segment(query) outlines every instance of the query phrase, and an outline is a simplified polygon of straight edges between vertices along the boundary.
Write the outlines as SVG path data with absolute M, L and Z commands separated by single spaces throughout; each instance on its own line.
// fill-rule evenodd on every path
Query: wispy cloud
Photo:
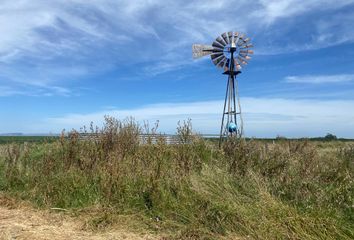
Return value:
M 332 9 L 330 10 L 341 8 L 349 5 L 354 3 L 354 0 L 341 0 L 334 3 L 332 0 L 310 0 L 300 3 L 296 0 L 260 0 L 259 3 L 264 7 L 257 11 L 256 10 L 254 15 L 257 16 L 264 17 L 267 23 L 271 23 L 280 18 L 290 18 L 294 16 L 299 15 L 316 10 L 323 10 Z
M 52 64 L 34 63 L 27 63 L 25 62 L 20 65 L 15 67 L 3 65 L 0 64 L 0 85 L 6 86 L 7 89 L 11 89 L 7 94 L 1 96 L 11 96 L 15 95 L 30 96 L 65 96 L 76 95 L 75 91 L 69 90 L 68 83 L 82 78 L 88 75 L 89 72 L 99 71 L 99 66 L 94 70 L 90 70 L 85 66 L 65 66 L 65 64 L 58 66 Z
M 0 32 L 3 33 L 0 38 L 0 70 L 1 74 L 7 69 L 6 83 L 8 87 L 15 88 L 14 82 L 22 81 L 27 83 L 31 81 L 45 85 L 53 85 L 65 88 L 66 82 L 76 80 L 87 75 L 82 70 L 115 67 L 124 68 L 135 64 L 144 65 L 142 74 L 151 75 L 162 74 L 191 64 L 190 47 L 192 43 L 211 43 L 218 33 L 231 30 L 245 31 L 255 40 L 256 54 L 273 54 L 316 49 L 354 41 L 353 26 L 353 14 L 343 10 L 354 7 L 354 0 L 340 0 L 336 1 L 324 0 L 309 0 L 300 4 L 296 0 L 272 1 L 259 0 L 255 1 L 228 1 L 200 0 L 192 1 L 154 0 L 147 1 L 111 0 L 96 0 L 88 1 L 80 0 L 58 1 L 23 0 L 21 1 L 3 0 L 0 6 Z M 19 76 L 18 68 L 27 64 L 28 68 L 22 67 L 23 76 Z M 299 32 L 298 26 L 302 24 L 307 26 Z M 313 16 L 319 11 L 325 12 L 320 16 Z M 54 69 L 62 69 L 61 74 Z
M 232 29 L 249 32 L 263 38 L 256 43 L 261 50 L 277 39 L 270 39 L 275 32 L 286 33 L 286 29 L 295 27 L 298 22 L 291 20 L 286 27 L 276 23 L 302 15 L 308 14 L 305 18 L 319 10 L 334 11 L 354 4 L 354 0 L 340 0 L 335 2 L 328 0 L 310 0 L 300 4 L 295 0 L 273 1 L 210 1 L 170 1 L 162 0 L 140 1 L 114 0 L 91 1 L 73 0 L 64 2 L 55 0 L 50 2 L 24 0 L 16 3 L 10 0 L 5 0 L 0 7 L 0 21 L 7 24 L 0 24 L 0 31 L 6 33 L 0 39 L 0 55 L 8 61 L 12 57 L 19 57 L 25 54 L 33 54 L 45 56 L 52 55 L 57 56 L 84 49 L 89 50 L 92 46 L 110 44 L 127 46 L 127 42 L 136 44 L 140 42 L 146 43 L 150 37 L 157 43 L 151 43 L 152 46 L 159 46 L 164 54 L 171 51 L 181 52 L 181 48 L 187 46 L 196 41 L 212 41 L 216 34 Z M 346 41 L 352 41 L 354 37 L 350 33 L 350 19 L 342 20 L 346 18 L 351 18 L 351 14 L 331 14 L 331 17 L 321 18 L 315 21 L 318 32 L 313 31 L 314 40 L 320 39 L 333 30 L 332 25 L 339 29 L 341 37 L 350 34 Z M 156 48 L 152 51 L 140 49 L 145 54 L 153 54 L 160 51 Z M 299 46 L 308 46 L 316 42 L 309 42 L 305 44 L 298 39 Z M 274 24 L 276 29 L 271 28 L 270 24 Z M 264 33 L 265 24 L 269 26 Z M 328 45 L 334 41 L 328 41 Z M 238 13 L 236 18 L 234 12 Z
M 0 96 L 2 97 L 6 97 L 16 95 L 22 95 L 25 93 L 21 91 L 20 90 L 11 88 L 6 86 L 0 86 Z
M 25 86 L 17 85 L 19 86 L 12 87 L 4 86 L 0 86 L 0 97 L 22 96 L 41 97 L 61 96 L 66 97 L 74 95 L 78 95 L 75 93 L 71 90 L 70 89 L 58 86 L 46 86 L 34 85 L 36 86 L 30 85 L 23 85 Z
M 313 75 L 293 76 L 289 76 L 285 77 L 284 81 L 288 83 L 295 83 L 314 84 L 334 83 L 341 83 L 350 82 L 354 81 L 354 74 L 340 74 L 336 75 Z
M 247 136 L 262 136 L 273 137 L 279 134 L 291 137 L 312 136 L 321 136 L 328 132 L 332 132 L 344 137 L 352 137 L 354 133 L 352 130 L 354 126 L 354 101 L 350 100 L 331 100 L 327 101 L 317 100 L 304 100 L 260 98 L 243 98 L 242 105 L 244 110 L 245 128 Z M 103 116 L 110 115 L 121 119 L 126 117 L 133 116 L 140 122 L 145 121 L 153 122 L 160 119 L 161 131 L 173 133 L 175 130 L 174 128 L 179 120 L 183 120 L 191 118 L 198 132 L 205 133 L 217 133 L 220 124 L 222 101 L 207 101 L 205 102 L 194 102 L 174 104 L 169 103 L 149 105 L 133 109 L 113 109 L 86 114 L 70 114 L 60 117 L 54 117 L 45 120 L 47 126 L 51 126 L 51 131 L 57 131 L 62 128 L 70 129 L 71 127 L 78 128 L 86 124 L 87 125 L 92 121 L 97 124 L 102 124 Z

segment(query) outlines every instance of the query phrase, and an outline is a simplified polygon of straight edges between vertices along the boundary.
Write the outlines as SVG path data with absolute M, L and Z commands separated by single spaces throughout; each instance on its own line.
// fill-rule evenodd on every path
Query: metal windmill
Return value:
M 238 84 L 236 78 L 237 75 L 241 73 L 241 66 L 246 65 L 251 58 L 250 55 L 253 54 L 253 50 L 249 50 L 254 46 L 250 42 L 250 38 L 248 38 L 243 34 L 236 32 L 226 32 L 217 37 L 216 40 L 211 45 L 193 44 L 192 47 L 193 58 L 196 59 L 205 56 L 210 55 L 212 61 L 217 67 L 225 69 L 223 74 L 228 75 L 225 99 L 220 132 L 220 143 L 224 138 L 233 137 L 241 137 L 243 134 L 243 122 L 241 114 L 241 108 L 238 91 Z

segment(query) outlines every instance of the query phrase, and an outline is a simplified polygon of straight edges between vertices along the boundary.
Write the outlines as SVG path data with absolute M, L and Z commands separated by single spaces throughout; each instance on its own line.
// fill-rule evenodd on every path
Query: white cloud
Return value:
M 11 89 L 11 91 L 7 90 L 8 94 L 2 94 L 1 96 L 12 96 L 16 95 L 31 96 L 65 96 L 76 95 L 75 91 L 72 91 L 66 86 L 68 82 L 74 81 L 88 75 L 89 72 L 93 73 L 100 70 L 100 66 L 97 66 L 97 69 L 91 69 L 87 66 L 72 66 L 68 65 L 56 66 L 39 63 L 35 64 L 32 64 L 14 67 L 2 66 L 0 64 L 0 85 L 6 86 L 7 89 Z
M 57 96 L 61 96 L 65 97 L 74 95 L 77 93 L 73 93 L 70 89 L 58 86 L 54 86 L 28 85 L 19 86 L 21 85 L 13 87 L 4 86 L 0 86 L 0 97 L 22 96 L 41 97 L 48 97 L 56 95 Z
M 261 31 L 274 31 L 270 28 L 264 29 L 264 25 L 276 22 L 280 18 L 290 18 L 311 12 L 325 9 L 339 9 L 354 3 L 354 0 L 339 0 L 334 2 L 329 0 L 309 0 L 299 4 L 297 0 L 245 1 L 168 1 L 164 0 L 136 1 L 123 0 L 119 1 L 107 0 L 95 1 L 72 0 L 63 2 L 56 0 L 46 2 L 35 0 L 25 0 L 14 2 L 10 0 L 3 0 L 0 9 L 0 32 L 4 33 L 0 39 L 0 59 L 8 61 L 12 57 L 19 57 L 23 54 L 39 54 L 44 51 L 43 55 L 48 57 L 48 52 L 55 55 L 59 55 L 74 49 L 78 50 L 86 44 L 92 45 L 106 41 L 110 44 L 122 44 L 126 41 L 143 41 L 152 36 L 167 53 L 169 50 L 180 51 L 180 47 L 185 47 L 196 41 L 211 41 L 217 34 L 234 29 L 240 31 L 255 32 L 263 38 Z M 330 16 L 318 21 L 318 39 L 320 40 L 334 29 L 326 27 L 335 25 L 337 30 L 346 30 L 339 35 L 344 36 L 352 31 L 345 26 L 351 21 L 343 21 L 343 17 Z M 268 40 L 258 41 L 260 50 L 265 49 Z M 54 34 L 55 38 L 49 38 L 45 35 Z M 354 36 L 350 35 L 347 40 L 352 41 Z M 275 30 L 281 32 L 283 27 Z M 46 30 L 44 34 L 41 30 Z M 261 43 L 266 43 L 263 47 Z
M 159 74 L 178 69 L 191 62 L 190 47 L 192 43 L 210 43 L 220 33 L 231 30 L 247 32 L 254 38 L 256 54 L 273 54 L 321 48 L 354 41 L 353 27 L 354 15 L 340 10 L 353 4 L 354 0 L 310 0 L 300 3 L 294 0 L 272 1 L 259 0 L 255 1 L 220 1 L 208 0 L 184 1 L 162 0 L 135 1 L 125 0 L 97 0 L 87 1 L 81 0 L 53 1 L 27 0 L 16 1 L 10 0 L 2 0 L 0 10 L 0 74 L 5 72 L 8 86 L 15 87 L 9 82 L 32 82 L 36 84 L 64 86 L 63 78 L 71 81 L 87 74 L 84 70 L 78 75 L 76 70 L 99 68 L 96 64 L 121 66 L 144 63 L 143 74 Z M 310 20 L 305 24 L 313 28 L 311 35 L 300 32 L 296 36 L 303 34 L 302 38 L 295 38 L 289 32 L 296 30 L 299 23 L 305 18 Z M 25 76 L 19 76 L 17 67 L 31 63 L 30 67 L 22 69 Z M 328 11 L 317 19 L 310 17 L 319 11 Z M 59 75 L 55 69 L 64 69 Z
M 354 74 L 340 74 L 336 75 L 313 75 L 293 76 L 289 76 L 285 77 L 284 81 L 288 83 L 305 83 L 314 84 L 333 83 L 337 83 L 350 82 L 354 81 Z
M 298 0 L 260 0 L 259 3 L 264 7 L 259 10 L 255 12 L 255 16 L 264 17 L 267 23 L 271 23 L 280 18 L 288 18 L 308 12 L 330 9 L 332 10 L 341 8 L 354 3 L 354 0 L 341 0 L 337 1 L 329 0 L 309 0 L 301 2 L 300 4 Z
M 22 95 L 25 93 L 19 90 L 15 89 L 5 86 L 0 86 L 0 97 L 6 97 L 16 95 Z
M 278 134 L 293 137 L 322 136 L 328 132 L 332 132 L 342 137 L 354 137 L 354 100 L 302 100 L 284 99 L 254 98 L 241 98 L 244 113 L 245 131 L 247 136 L 268 137 L 273 137 Z M 209 101 L 205 102 L 198 102 L 173 104 L 169 103 L 143 106 L 144 107 L 134 109 L 108 110 L 85 114 L 70 114 L 60 117 L 47 118 L 42 125 L 51 126 L 50 131 L 57 132 L 61 129 L 65 129 L 78 128 L 84 125 L 88 125 L 92 120 L 95 124 L 102 125 L 103 115 L 109 115 L 122 119 L 126 117 L 133 116 L 137 120 L 141 122 L 146 121 L 153 122 L 160 119 L 160 130 L 164 132 L 174 133 L 176 124 L 180 120 L 191 118 L 194 127 L 198 132 L 205 133 L 218 133 L 219 130 L 223 101 Z
M 351 14 L 337 13 L 338 14 L 333 14 L 329 16 L 325 19 L 318 20 L 316 23 L 315 30 L 314 44 L 320 45 L 321 46 L 336 45 L 348 42 L 353 42 L 354 36 L 354 32 L 352 31 L 354 28 L 354 15 L 352 12 Z

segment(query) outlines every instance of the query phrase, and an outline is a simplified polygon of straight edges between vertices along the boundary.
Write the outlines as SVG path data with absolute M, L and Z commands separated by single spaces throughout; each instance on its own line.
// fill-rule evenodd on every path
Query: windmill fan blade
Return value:
M 211 54 L 211 58 L 213 59 L 225 54 L 222 53 L 224 52 L 215 52 Z
M 213 52 L 214 48 L 212 46 L 208 45 L 197 44 L 193 44 L 192 47 L 192 54 L 194 59 L 200 58 L 204 56 L 209 55 Z
M 214 60 L 219 58 L 224 55 L 222 54 L 224 53 L 216 53 L 211 55 L 211 58 L 214 62 Z
M 220 43 L 216 41 L 214 41 L 212 45 L 214 47 L 222 49 L 225 47 Z
M 243 40 L 245 39 L 240 38 L 240 40 L 238 44 L 238 47 L 241 49 L 245 48 L 246 44 L 247 43 Z
M 246 56 L 244 57 L 246 60 L 250 60 L 252 58 L 250 56 Z
M 217 42 L 224 46 L 228 45 L 227 44 L 222 37 L 219 36 L 216 40 Z
M 224 51 L 224 49 L 213 47 L 213 48 L 212 52 L 215 53 L 223 53 Z
M 226 32 L 222 34 L 222 36 L 225 42 L 228 44 L 230 43 L 228 37 L 227 33 Z
M 239 53 L 239 56 L 245 58 L 247 57 L 245 56 L 249 56 L 247 54 L 243 53 Z
M 213 61 L 216 66 L 222 68 L 223 66 L 222 62 L 227 60 L 226 59 L 224 56 L 221 57 Z
M 241 49 L 240 54 L 252 54 L 255 52 L 252 50 L 242 50 Z
M 238 38 L 240 37 L 235 36 L 234 39 L 235 46 L 237 46 L 240 39 Z
M 253 48 L 254 47 L 253 44 L 246 44 L 244 47 L 243 45 L 241 49 L 244 49 L 242 50 L 249 48 Z
M 225 59 L 224 55 L 222 55 L 215 57 L 212 55 L 211 57 L 213 63 L 215 63 L 213 64 L 217 66 L 219 62 L 223 60 L 224 59 Z
M 244 44 L 246 42 L 244 40 L 245 34 L 241 34 L 241 32 L 238 37 L 239 39 L 238 44 L 236 45 L 240 46 Z
M 227 61 L 227 59 L 225 58 L 223 58 L 222 61 L 219 62 L 217 66 L 218 67 L 219 67 L 223 68 L 225 64 Z
M 229 45 L 230 44 L 233 42 L 233 32 L 228 32 Z
M 238 32 L 234 32 L 233 35 L 233 41 L 235 44 L 236 45 L 239 40 L 239 36 L 238 38 L 239 34 Z
M 238 71 L 242 69 L 241 65 L 238 63 L 236 63 L 236 70 Z
M 243 43 L 238 46 L 240 50 L 248 50 L 247 46 L 246 48 L 246 43 L 242 41 L 241 42 Z
M 245 45 L 244 39 L 241 37 L 239 37 L 239 41 L 237 42 L 237 46 L 241 48 L 244 46 L 242 45 Z
M 239 63 L 243 65 L 247 65 L 249 63 L 240 57 L 238 57 L 238 59 Z
M 244 58 L 247 56 L 248 56 L 248 50 L 241 50 L 238 55 Z M 246 47 L 245 49 L 247 49 Z

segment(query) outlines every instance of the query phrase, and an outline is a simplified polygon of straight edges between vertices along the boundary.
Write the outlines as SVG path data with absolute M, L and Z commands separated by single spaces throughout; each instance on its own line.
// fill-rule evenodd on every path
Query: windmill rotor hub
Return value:
M 230 49 L 231 52 L 235 52 L 237 48 L 236 49 L 236 45 L 234 41 L 233 43 L 232 41 Z

